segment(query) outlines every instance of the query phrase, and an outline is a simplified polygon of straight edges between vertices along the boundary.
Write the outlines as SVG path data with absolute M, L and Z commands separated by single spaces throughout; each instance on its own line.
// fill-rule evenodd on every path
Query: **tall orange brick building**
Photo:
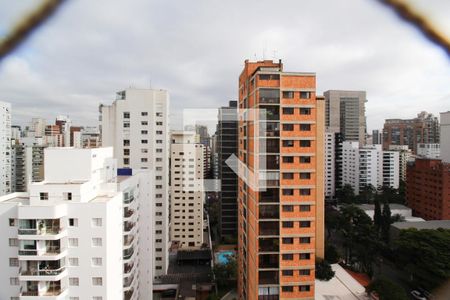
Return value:
M 314 299 L 315 259 L 324 255 L 324 182 L 323 178 L 324 166 L 324 102 L 323 97 L 316 97 L 316 78 L 314 73 L 283 72 L 283 64 L 270 61 L 250 62 L 245 60 L 245 66 L 239 78 L 239 144 L 238 241 L 238 291 L 240 299 Z

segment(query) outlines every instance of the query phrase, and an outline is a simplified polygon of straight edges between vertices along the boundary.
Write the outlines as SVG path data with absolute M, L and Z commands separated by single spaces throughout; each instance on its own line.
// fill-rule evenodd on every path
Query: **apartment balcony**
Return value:
M 61 227 L 60 220 L 58 219 L 47 219 L 45 220 L 20 220 L 19 223 L 18 235 L 19 239 L 26 240 L 37 240 L 41 239 L 48 240 L 57 240 L 67 236 L 67 231 Z
M 264 151 L 263 149 L 265 148 L 265 152 L 268 153 L 274 153 L 278 154 L 280 151 L 280 140 L 278 139 L 273 139 L 269 138 L 267 139 L 263 139 L 259 141 L 261 151 Z
M 20 273 L 19 280 L 24 281 L 39 281 L 43 280 L 48 281 L 57 281 L 67 276 L 68 273 L 66 267 L 59 267 L 61 268 L 53 269 L 40 269 L 38 270 L 34 269 L 30 269 L 22 270 Z
M 133 288 L 129 290 L 124 292 L 124 300 L 131 300 L 133 298 L 134 290 Z
M 37 290 L 37 285 L 36 287 L 35 285 L 36 289 L 24 291 L 21 292 L 20 297 L 21 300 L 60 300 L 67 299 L 68 294 L 68 290 L 60 286 L 60 282 L 50 282 L 52 286 L 45 290 Z
M 259 222 L 259 235 L 262 236 L 278 236 L 279 234 L 280 229 L 279 228 L 279 222 L 277 221 L 275 222 Z
M 259 194 L 259 202 L 262 203 L 279 203 L 279 197 L 280 199 L 279 192 L 279 188 L 269 188 L 265 190 L 267 191 L 261 192 Z
M 132 218 L 133 216 L 134 214 L 135 216 L 135 210 L 127 208 L 125 208 L 124 211 L 124 220 L 128 220 Z
M 260 106 L 259 109 L 260 109 L 259 116 L 260 120 L 280 120 L 279 107 L 271 106 Z
M 131 263 L 124 264 L 123 270 L 125 278 L 127 276 L 130 276 L 132 273 L 136 268 L 137 264 L 133 262 Z
M 262 285 L 272 285 L 279 284 L 279 271 L 259 271 L 259 284 Z
M 259 268 L 262 269 L 278 269 L 279 267 L 279 255 L 277 254 L 261 254 L 263 255 L 259 255 Z
M 276 104 L 280 103 L 280 90 L 278 89 L 260 89 L 259 92 L 259 103 L 266 104 Z
M 67 255 L 67 251 L 65 248 L 61 248 L 59 239 L 56 241 L 30 241 L 34 243 L 30 243 L 29 241 L 22 241 L 18 252 L 19 260 L 35 260 L 33 261 L 40 260 L 58 260 Z
M 133 247 L 130 248 L 125 250 L 123 250 L 123 257 L 124 261 L 126 261 L 130 260 L 133 256 L 135 252 Z
M 136 225 L 136 223 L 134 222 L 126 221 L 125 223 L 124 221 L 124 225 L 123 228 L 124 232 L 130 232 Z
M 260 205 L 259 208 L 259 218 L 260 220 L 275 219 L 279 219 L 279 205 Z
M 133 235 L 127 235 L 124 237 L 123 244 L 124 248 L 127 248 L 132 246 L 135 240 L 135 236 Z
M 133 195 L 128 195 L 130 196 L 125 197 L 123 201 L 124 204 L 127 205 L 131 204 L 135 199 Z
M 137 272 L 133 272 L 131 276 L 127 278 L 124 278 L 123 285 L 124 291 L 129 291 L 133 289 L 135 285 L 137 274 Z
M 259 125 L 259 136 L 262 137 L 279 137 L 280 135 L 280 124 L 275 122 L 261 122 Z
M 279 238 L 259 238 L 258 242 L 258 251 L 261 252 L 279 252 Z

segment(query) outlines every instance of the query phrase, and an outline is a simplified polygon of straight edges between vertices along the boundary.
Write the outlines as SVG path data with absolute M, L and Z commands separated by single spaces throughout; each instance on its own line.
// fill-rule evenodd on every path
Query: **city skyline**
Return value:
M 423 109 L 436 115 L 441 111 L 446 111 L 449 98 L 447 79 L 450 74 L 446 55 L 443 51 L 427 41 L 416 29 L 402 22 L 386 8 L 376 3 L 355 1 L 343 6 L 336 3 L 329 4 L 325 12 L 321 4 L 285 2 L 280 5 L 281 14 L 271 15 L 272 22 L 261 24 L 257 22 L 244 22 L 244 13 L 252 4 L 230 2 L 217 4 L 200 1 L 191 5 L 189 11 L 183 3 L 164 4 L 135 1 L 136 5 L 119 4 L 115 2 L 89 4 L 92 10 L 85 11 L 83 1 L 66 5 L 19 49 L 1 62 L 0 77 L 1 100 L 12 103 L 14 115 L 13 124 L 22 124 L 32 117 L 41 116 L 49 119 L 48 105 L 57 114 L 68 112 L 76 124 L 97 125 L 97 104 L 113 101 L 115 90 L 131 86 L 161 88 L 170 91 L 175 108 L 170 116 L 174 129 L 182 129 L 177 123 L 182 108 L 217 107 L 237 98 L 237 85 L 234 76 L 240 72 L 244 58 L 282 59 L 292 70 L 299 69 L 317 73 L 320 79 L 317 84 L 319 95 L 328 89 L 361 90 L 367 91 L 367 130 L 381 129 L 385 118 L 412 118 Z M 0 12 L 0 36 L 4 35 L 7 30 L 33 1 L 21 1 Z M 444 13 L 450 4 L 433 0 L 433 8 L 419 7 L 443 29 L 448 28 Z M 255 15 L 269 14 L 270 3 L 262 0 L 255 9 Z M 169 23 L 164 17 L 169 11 L 174 22 Z M 353 16 L 344 20 L 338 16 L 349 13 Z M 77 31 L 71 28 L 77 21 Z M 386 113 L 386 106 L 394 108 Z M 422 106 L 425 98 L 427 106 Z M 83 22 L 78 22 L 82 15 Z

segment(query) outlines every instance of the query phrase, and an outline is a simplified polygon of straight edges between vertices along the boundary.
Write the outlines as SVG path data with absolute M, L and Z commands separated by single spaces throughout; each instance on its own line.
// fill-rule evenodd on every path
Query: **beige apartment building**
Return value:
M 204 175 L 204 145 L 196 142 L 196 132 L 177 131 L 171 133 L 171 166 L 170 170 L 171 182 L 170 192 L 171 198 L 171 218 L 170 235 L 172 243 L 178 243 L 180 247 L 185 248 L 200 247 L 204 241 L 203 237 L 204 195 L 203 181 Z

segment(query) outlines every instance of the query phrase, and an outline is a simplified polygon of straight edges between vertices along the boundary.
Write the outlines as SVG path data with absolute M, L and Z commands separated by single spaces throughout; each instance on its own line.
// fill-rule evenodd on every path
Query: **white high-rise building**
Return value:
M 399 189 L 400 175 L 400 170 L 399 166 L 400 160 L 400 152 L 396 151 L 382 151 L 383 159 L 383 167 L 382 165 L 383 171 L 383 180 L 382 184 L 385 186 L 388 186 L 395 189 Z
M 326 131 L 324 137 L 325 135 L 325 152 L 324 150 L 325 158 L 324 162 L 325 170 L 324 176 L 325 182 L 325 197 L 329 199 L 334 197 L 336 189 L 335 182 L 336 173 L 335 166 L 335 146 L 336 144 L 335 133 Z
M 342 149 L 342 175 L 343 185 L 348 184 L 352 186 L 356 194 L 359 194 L 364 187 L 371 185 L 376 188 L 386 185 L 397 189 L 399 185 L 399 153 L 395 151 L 382 151 L 381 145 L 368 145 L 360 147 L 358 142 L 350 142 L 344 141 Z
M 389 145 L 389 151 L 395 151 L 399 153 L 399 177 L 404 183 L 406 180 L 406 175 L 407 165 L 410 160 L 414 160 L 412 157 L 412 153 L 411 149 L 409 149 L 408 145 Z
M 124 91 L 118 92 L 116 100 L 110 106 L 100 105 L 102 146 L 114 146 L 114 156 L 118 161 L 118 168 L 145 169 L 154 169 L 154 193 L 151 199 L 154 209 L 154 274 L 157 277 L 166 273 L 168 265 L 169 231 L 169 206 L 168 195 L 169 165 L 169 96 L 167 91 L 161 90 L 137 89 L 130 88 Z
M 32 120 L 29 129 L 26 133 L 26 136 L 41 137 L 45 136 L 46 120 L 42 118 L 32 118 Z
M 0 196 L 7 194 L 11 192 L 11 105 L 8 103 L 0 102 Z
M 0 226 L 0 249 L 3 258 L 0 262 L 0 299 L 104 299 L 151 299 L 152 281 L 152 231 L 145 231 L 147 223 L 152 221 L 152 207 L 147 200 L 151 195 L 151 176 L 149 171 L 143 171 L 131 176 L 118 176 L 112 148 L 84 149 L 62 148 L 47 148 L 45 152 L 45 181 L 31 184 L 29 193 L 13 193 L 0 197 L 0 222 L 6 226 Z
M 450 163 L 450 111 L 446 112 L 440 113 L 440 139 L 441 151 L 441 155 L 440 157 L 442 161 L 446 163 Z
M 195 142 L 196 138 L 195 132 L 173 132 L 171 136 L 171 202 L 171 241 L 178 242 L 181 247 L 200 247 L 204 242 L 203 236 L 204 196 L 203 176 L 204 168 L 204 145 Z

